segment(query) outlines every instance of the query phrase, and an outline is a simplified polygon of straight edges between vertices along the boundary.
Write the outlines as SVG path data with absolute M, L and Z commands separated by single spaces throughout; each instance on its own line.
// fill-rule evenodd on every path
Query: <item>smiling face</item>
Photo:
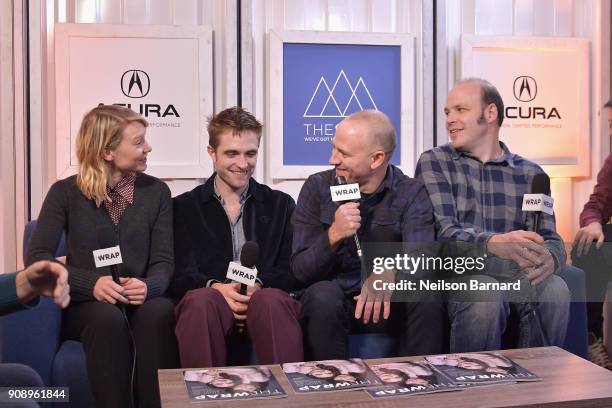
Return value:
M 120 142 L 115 149 L 108 149 L 104 154 L 104 158 L 109 164 L 112 170 L 125 174 L 136 172 L 142 172 L 146 170 L 147 166 L 147 155 L 152 149 L 145 138 L 146 128 L 139 122 L 134 121 L 127 125 L 122 132 L 122 137 Z
M 446 126 L 451 144 L 455 149 L 468 152 L 475 152 L 482 144 L 486 143 L 485 138 L 491 124 L 488 120 L 492 116 L 491 108 L 496 110 L 495 105 L 491 104 L 485 107 L 482 102 L 482 93 L 480 83 L 467 81 L 467 82 L 460 83 L 453 88 L 448 95 L 444 110 L 446 117 Z
M 214 163 L 218 178 L 216 183 L 223 183 L 232 190 L 236 192 L 242 192 L 247 186 L 256 166 L 259 144 L 259 138 L 255 132 L 248 130 L 236 134 L 231 128 L 221 133 L 218 146 L 215 148 L 208 146 L 208 152 Z

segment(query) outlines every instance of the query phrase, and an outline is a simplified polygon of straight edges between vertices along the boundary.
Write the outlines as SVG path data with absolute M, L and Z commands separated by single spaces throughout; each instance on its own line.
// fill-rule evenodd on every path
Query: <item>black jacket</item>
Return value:
M 232 242 L 230 224 L 224 208 L 214 195 L 214 184 L 215 174 L 206 183 L 190 191 L 174 198 L 174 221 L 175 273 L 170 286 L 169 294 L 176 300 L 180 300 L 187 291 L 205 286 L 211 278 L 224 282 L 229 262 L 233 260 Z M 255 241 L 259 246 L 258 277 L 265 287 L 273 287 L 288 291 L 296 289 L 297 282 L 290 273 L 290 263 L 292 240 L 292 232 L 291 217 L 296 204 L 289 195 L 257 182 L 251 178 L 249 185 L 249 197 L 243 210 L 243 224 L 246 241 Z

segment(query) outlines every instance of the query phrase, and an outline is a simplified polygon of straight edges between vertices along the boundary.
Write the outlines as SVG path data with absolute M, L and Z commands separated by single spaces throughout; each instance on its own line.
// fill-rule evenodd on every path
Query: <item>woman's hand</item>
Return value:
M 101 276 L 97 281 L 94 287 L 93 291 L 93 295 L 95 299 L 102 302 L 106 302 L 112 304 L 116 304 L 118 301 L 122 303 L 129 304 L 130 302 L 124 296 L 125 289 L 121 285 L 117 284 L 113 281 L 111 276 Z
M 124 290 L 124 294 L 131 305 L 139 305 L 143 304 L 146 298 L 147 294 L 147 287 L 146 283 L 138 279 L 134 278 L 128 278 L 120 277 L 120 284 Z

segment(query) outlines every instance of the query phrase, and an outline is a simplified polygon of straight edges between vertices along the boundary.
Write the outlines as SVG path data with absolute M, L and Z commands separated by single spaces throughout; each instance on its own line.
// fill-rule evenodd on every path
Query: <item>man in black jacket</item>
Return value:
M 182 367 L 224 366 L 227 362 L 227 340 L 236 329 L 245 325 L 261 365 L 303 360 L 302 334 L 299 322 L 300 304 L 286 293 L 295 288 L 296 282 L 290 273 L 290 263 L 292 236 L 291 217 L 296 204 L 290 196 L 258 183 L 252 177 L 256 164 L 262 125 L 248 112 L 238 107 L 224 110 L 211 119 L 208 126 L 209 140 L 208 152 L 215 165 L 215 173 L 202 185 L 174 199 L 175 261 L 175 273 L 169 292 L 179 302 L 176 310 L 177 324 L 176 331 Z M 259 253 L 257 283 L 241 295 L 239 284 L 225 280 L 229 262 L 239 262 L 242 246 L 247 241 L 255 241 L 259 246 Z

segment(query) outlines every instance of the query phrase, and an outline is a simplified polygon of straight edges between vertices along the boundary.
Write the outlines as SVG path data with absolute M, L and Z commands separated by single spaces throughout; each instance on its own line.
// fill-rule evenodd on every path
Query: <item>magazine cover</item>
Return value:
M 188 396 L 192 402 L 241 400 L 286 397 L 286 393 L 268 367 L 259 366 L 251 367 L 225 367 L 196 370 L 187 370 L 183 372 Z
M 465 353 L 431 356 L 426 357 L 426 361 L 436 369 L 457 384 L 479 384 L 509 382 L 534 381 L 540 381 L 539 377 L 517 364 L 510 359 L 497 353 L 487 352 L 481 352 L 477 353 Z
M 375 399 L 395 396 L 410 395 L 429 393 L 460 390 L 463 386 L 455 384 L 442 374 L 436 371 L 432 368 L 424 361 L 404 361 L 400 362 L 377 364 L 370 365 L 371 370 L 376 374 L 384 386 L 376 388 L 370 388 L 366 390 L 369 395 Z
M 331 360 L 291 363 L 287 363 L 283 364 L 282 368 L 295 392 L 300 393 L 335 391 L 357 389 L 373 386 L 377 386 L 381 384 L 375 375 L 361 359 L 351 359 L 349 360 Z

